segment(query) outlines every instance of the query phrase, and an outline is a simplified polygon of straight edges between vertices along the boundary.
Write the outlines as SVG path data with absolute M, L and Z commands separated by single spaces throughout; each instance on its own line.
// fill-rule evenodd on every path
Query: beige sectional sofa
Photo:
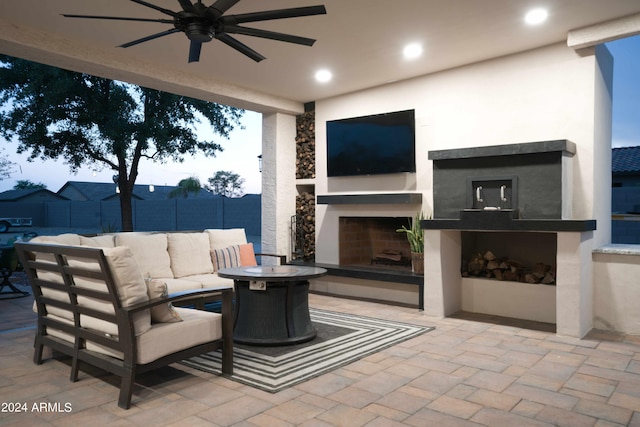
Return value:
M 169 294 L 192 290 L 223 286 L 233 287 L 233 280 L 218 277 L 216 273 L 218 268 L 241 265 L 255 265 L 252 243 L 247 243 L 245 229 L 208 229 L 200 232 L 126 232 L 100 235 L 91 237 L 75 234 L 63 234 L 55 236 L 38 236 L 31 240 L 32 243 L 44 243 L 74 246 L 84 246 L 108 248 L 125 246 L 129 248 L 144 278 L 160 279 L 167 284 Z M 239 265 L 241 255 L 244 263 Z

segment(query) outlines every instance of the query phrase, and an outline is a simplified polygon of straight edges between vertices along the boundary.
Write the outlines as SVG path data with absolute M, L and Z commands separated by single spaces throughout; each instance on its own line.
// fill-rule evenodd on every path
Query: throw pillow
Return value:
M 214 272 L 224 268 L 229 268 L 236 267 L 240 266 L 240 253 L 238 244 L 221 249 L 215 249 L 211 251 L 211 257 L 213 264 Z
M 169 303 L 156 305 L 150 309 L 152 323 L 169 323 L 182 321 L 182 319 L 174 308 L 171 302 L 167 302 Z M 146 278 L 145 280 L 147 287 L 147 291 L 149 299 L 152 300 L 156 298 L 166 298 L 168 295 L 168 290 L 166 282 L 158 279 Z
M 253 243 L 246 243 L 248 244 L 239 245 L 240 261 L 240 266 L 257 266 L 257 262 L 254 250 Z

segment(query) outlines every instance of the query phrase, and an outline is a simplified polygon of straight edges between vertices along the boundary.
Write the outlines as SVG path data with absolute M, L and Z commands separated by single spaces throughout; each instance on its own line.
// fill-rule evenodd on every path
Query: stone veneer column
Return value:
M 262 121 L 262 159 L 263 163 L 262 180 L 262 252 L 287 255 L 287 260 L 291 258 L 290 220 L 295 213 L 296 190 L 295 183 L 296 146 L 295 138 L 296 134 L 296 116 L 278 113 L 270 114 L 264 113 Z M 263 261 L 266 265 L 276 261 L 267 256 Z

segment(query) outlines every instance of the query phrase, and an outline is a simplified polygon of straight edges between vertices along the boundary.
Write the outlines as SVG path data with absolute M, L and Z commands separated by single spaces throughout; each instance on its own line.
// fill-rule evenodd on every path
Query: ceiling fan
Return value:
M 141 0 L 130 0 L 136 3 L 154 9 L 164 14 L 172 17 L 172 19 L 151 19 L 128 17 L 98 16 L 85 15 L 63 14 L 64 17 L 76 18 L 102 19 L 173 24 L 174 28 L 138 39 L 118 46 L 125 48 L 175 33 L 182 32 L 190 39 L 189 62 L 199 62 L 202 44 L 210 41 L 215 38 L 257 62 L 262 61 L 265 57 L 230 35 L 235 34 L 252 36 L 309 46 L 313 45 L 316 40 L 308 38 L 265 30 L 240 26 L 239 24 L 271 20 L 326 14 L 325 6 L 309 6 L 240 14 L 234 15 L 223 15 L 240 0 L 216 0 L 212 5 L 207 7 L 199 0 L 195 4 L 190 0 L 177 0 L 183 10 L 175 12 Z

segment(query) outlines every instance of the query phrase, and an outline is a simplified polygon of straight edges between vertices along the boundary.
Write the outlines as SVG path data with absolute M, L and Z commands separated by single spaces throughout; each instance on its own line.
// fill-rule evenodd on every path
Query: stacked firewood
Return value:
M 555 273 L 553 267 L 544 263 L 536 263 L 532 268 L 528 267 L 517 261 L 506 257 L 498 258 L 490 251 L 483 253 L 475 253 L 467 263 L 462 273 L 463 277 L 477 277 L 490 278 L 502 281 L 514 281 L 535 284 L 555 284 Z
M 314 194 L 307 192 L 303 192 L 296 197 L 296 253 L 306 261 L 313 261 L 315 258 L 315 198 Z
M 308 179 L 315 178 L 315 112 L 307 112 L 297 116 L 296 121 L 297 130 L 296 139 L 296 179 Z

